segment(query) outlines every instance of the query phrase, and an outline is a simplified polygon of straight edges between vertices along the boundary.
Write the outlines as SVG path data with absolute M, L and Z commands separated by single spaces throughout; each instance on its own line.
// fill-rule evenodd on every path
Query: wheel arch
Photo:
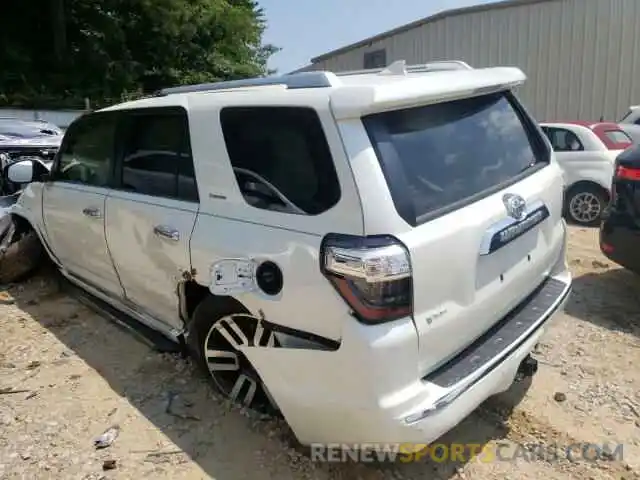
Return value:
M 18 212 L 12 211 L 10 214 L 13 222 L 15 222 L 19 231 L 25 232 L 31 230 L 35 232 L 39 240 L 50 259 L 59 267 L 61 264 L 55 255 L 47 242 L 42 230 L 39 227 L 35 221 L 34 223 L 30 217 L 24 214 L 24 210 Z
M 181 281 L 178 286 L 178 294 L 180 301 L 180 311 L 182 319 L 188 328 L 196 309 L 202 302 L 207 301 L 211 302 L 215 305 L 215 309 L 221 312 L 228 311 L 231 309 L 238 312 L 249 313 L 249 310 L 239 301 L 233 297 L 215 295 L 205 286 L 199 283 L 193 278 L 188 278 Z
M 253 311 L 236 298 L 231 296 L 222 296 L 213 294 L 207 287 L 199 283 L 193 278 L 186 278 L 178 284 L 178 294 L 180 305 L 180 314 L 185 326 L 185 334 L 187 341 L 191 330 L 194 313 L 199 305 L 206 301 L 214 303 L 212 309 L 222 315 L 232 312 L 246 314 L 259 319 L 266 326 L 275 331 L 281 347 L 286 348 L 305 348 L 313 350 L 335 351 L 339 349 L 341 342 L 312 333 L 281 325 L 266 318 L 261 310 Z
M 607 201 L 609 201 L 610 197 L 610 191 L 609 187 L 602 185 L 599 181 L 588 179 L 577 181 L 568 186 L 565 191 L 565 200 L 569 199 L 571 194 L 583 188 L 596 188 L 604 194 Z
M 25 216 L 20 214 L 14 213 L 10 213 L 10 216 L 18 231 L 23 232 L 30 230 L 35 231 L 38 235 L 40 237 L 38 230 L 33 225 L 31 221 Z

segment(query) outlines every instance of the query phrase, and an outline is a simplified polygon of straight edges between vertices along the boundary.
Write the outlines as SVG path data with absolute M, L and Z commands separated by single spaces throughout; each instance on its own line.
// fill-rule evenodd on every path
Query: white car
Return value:
M 633 143 L 630 137 L 615 123 L 564 122 L 562 123 L 541 123 L 540 125 L 550 142 L 557 160 L 563 171 L 566 184 L 565 213 L 572 222 L 586 226 L 594 226 L 599 224 L 603 212 L 610 198 L 610 191 L 616 157 Z
M 309 72 L 278 77 L 166 89 L 158 95 L 86 114 L 69 127 L 50 175 L 34 174 L 30 160 L 9 165 L 7 175 L 16 182 L 32 181 L 11 211 L 19 228 L 36 234 L 64 276 L 102 301 L 187 346 L 224 396 L 254 410 L 280 412 L 302 444 L 321 443 L 404 442 L 429 443 L 455 426 L 487 398 L 509 388 L 516 378 L 533 375 L 536 364 L 530 353 L 569 295 L 572 280 L 565 261 L 566 227 L 562 215 L 562 173 L 540 129 L 510 91 L 526 79 L 517 67 L 474 69 L 459 61 L 409 67 L 398 61 L 385 69 L 351 73 Z

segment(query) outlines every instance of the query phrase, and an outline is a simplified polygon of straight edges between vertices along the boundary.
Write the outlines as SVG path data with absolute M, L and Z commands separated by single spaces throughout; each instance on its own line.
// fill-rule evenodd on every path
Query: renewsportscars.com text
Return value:
M 554 444 L 501 442 L 497 444 L 464 444 L 460 443 L 427 445 L 419 444 L 312 444 L 310 454 L 312 461 L 338 463 L 350 461 L 361 462 L 416 462 L 420 461 L 449 462 L 467 462 L 476 461 L 484 463 L 525 461 L 530 462 L 542 461 L 551 462 L 563 460 L 592 462 L 605 461 L 623 461 L 624 451 L 623 444 L 602 444 L 594 443 Z

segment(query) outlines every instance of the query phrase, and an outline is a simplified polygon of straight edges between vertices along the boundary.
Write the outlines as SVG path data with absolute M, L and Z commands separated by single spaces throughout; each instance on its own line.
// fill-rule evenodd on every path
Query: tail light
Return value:
M 321 270 L 353 311 L 354 316 L 363 323 L 377 324 L 412 315 L 413 311 L 412 286 L 412 275 L 409 255 L 405 247 L 395 237 L 387 236 L 360 237 L 347 235 L 329 234 L 324 238 L 321 250 Z
M 640 181 L 640 168 L 633 168 L 622 166 L 618 166 L 616 170 L 616 178 L 621 179 L 635 181 Z

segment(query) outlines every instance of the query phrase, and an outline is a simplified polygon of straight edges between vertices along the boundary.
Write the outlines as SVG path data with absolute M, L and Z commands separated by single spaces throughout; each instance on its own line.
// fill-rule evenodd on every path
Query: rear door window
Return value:
M 199 202 L 189 138 L 187 112 L 180 108 L 159 108 L 128 112 L 123 129 L 122 166 L 121 184 L 123 189 L 140 194 L 192 202 Z
M 437 104 L 375 114 L 363 118 L 363 122 L 379 159 L 398 212 L 409 224 L 416 225 L 455 209 L 500 189 L 528 174 L 539 164 L 546 164 L 549 158 L 548 147 L 530 119 L 510 94 L 498 93 Z

